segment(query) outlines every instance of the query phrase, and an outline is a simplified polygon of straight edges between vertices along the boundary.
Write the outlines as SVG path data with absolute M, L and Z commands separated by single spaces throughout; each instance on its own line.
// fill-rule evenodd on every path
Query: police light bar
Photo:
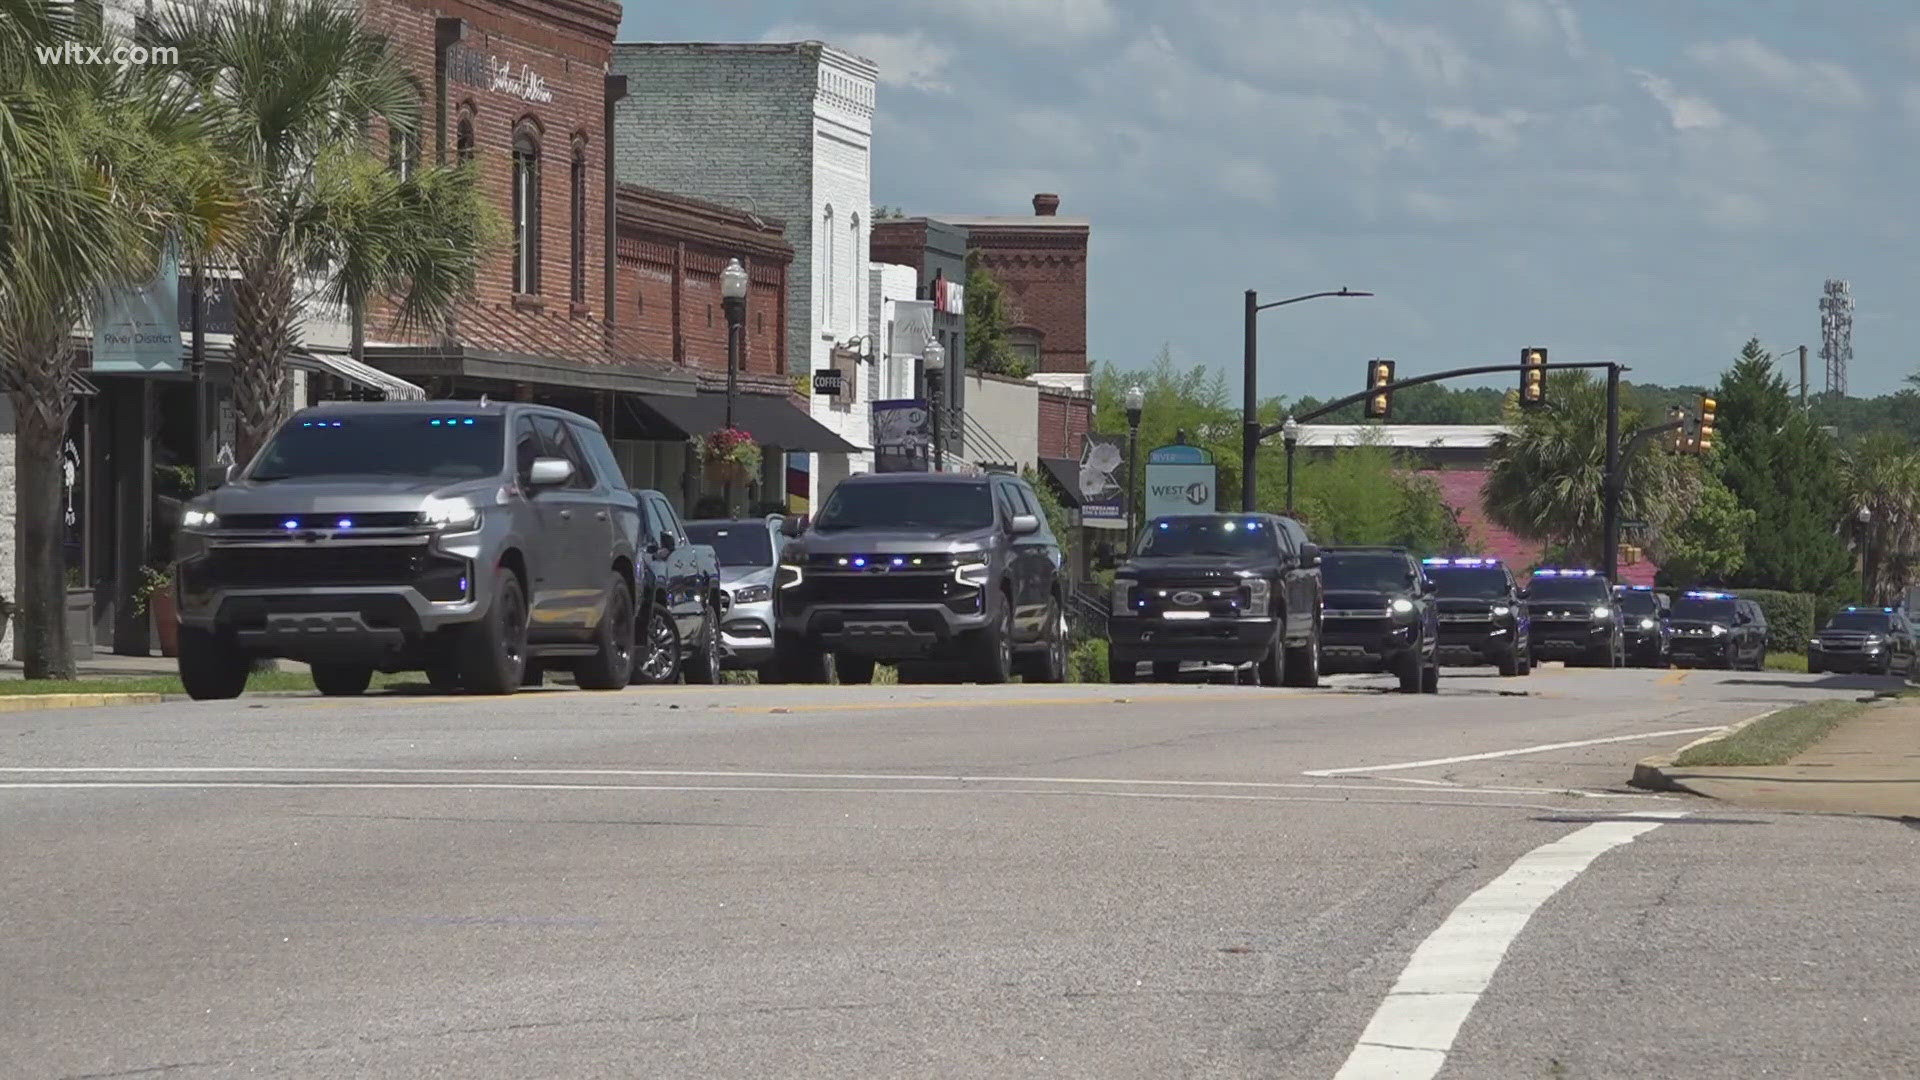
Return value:
M 1625 585 L 1615 587 L 1621 591 L 1651 591 L 1653 587 L 1646 585 Z
M 1863 608 L 1855 606 L 1847 606 L 1844 610 L 1848 612 L 1854 612 L 1876 610 L 1869 608 Z M 1896 610 L 1891 607 L 1882 607 L 1877 609 L 1882 612 L 1891 614 Z
M 1591 569 L 1536 569 L 1532 575 L 1538 577 L 1592 577 L 1599 576 L 1599 571 Z
M 1459 557 L 1457 558 L 1428 558 L 1422 560 L 1423 564 L 1436 566 L 1487 567 L 1495 567 L 1500 565 L 1500 560 L 1491 558 L 1469 557 Z
M 1687 598 L 1706 599 L 1738 599 L 1733 594 L 1714 591 L 1691 591 L 1684 594 Z

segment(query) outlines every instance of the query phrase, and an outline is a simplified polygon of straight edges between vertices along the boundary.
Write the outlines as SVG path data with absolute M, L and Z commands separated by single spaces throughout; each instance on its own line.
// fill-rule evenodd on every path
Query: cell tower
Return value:
M 1820 354 L 1826 365 L 1826 387 L 1829 394 L 1847 395 L 1847 369 L 1853 355 L 1851 340 L 1854 305 L 1847 281 L 1830 279 L 1825 282 L 1823 296 L 1819 303 L 1823 343 Z

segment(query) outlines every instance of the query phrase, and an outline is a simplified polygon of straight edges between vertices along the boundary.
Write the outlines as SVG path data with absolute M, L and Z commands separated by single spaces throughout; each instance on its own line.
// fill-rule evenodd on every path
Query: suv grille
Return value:
M 1213 580 L 1205 582 L 1147 582 L 1136 587 L 1135 595 L 1144 602 L 1138 610 L 1145 616 L 1159 616 L 1168 611 L 1204 611 L 1213 617 L 1235 618 L 1242 615 L 1250 597 L 1235 580 Z
M 214 585 L 232 588 L 260 588 L 395 585 L 410 585 L 437 565 L 454 562 L 430 555 L 425 544 L 401 545 L 214 547 L 207 555 L 203 571 Z
M 300 530 L 335 530 L 343 519 L 350 521 L 354 529 L 377 528 L 409 528 L 424 525 L 422 515 L 415 511 L 361 513 L 345 512 L 321 514 L 262 514 L 258 513 L 223 515 L 219 521 L 219 528 L 229 530 L 287 531 L 289 520 Z
M 978 590 L 959 584 L 950 573 L 883 573 L 812 574 L 797 591 L 803 592 L 807 601 L 826 603 L 856 603 L 943 602 L 958 595 L 970 595 Z

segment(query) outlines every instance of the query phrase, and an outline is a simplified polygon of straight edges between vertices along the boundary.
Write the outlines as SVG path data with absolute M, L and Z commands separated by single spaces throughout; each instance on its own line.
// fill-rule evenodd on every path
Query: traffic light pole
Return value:
M 1313 300 L 1332 297 L 1361 298 L 1373 296 L 1370 292 L 1343 289 L 1319 292 L 1261 304 L 1255 289 L 1245 291 L 1243 343 L 1243 434 L 1241 482 L 1242 490 L 1242 512 L 1254 512 L 1256 499 L 1256 459 L 1259 442 L 1270 433 L 1263 433 L 1259 423 L 1257 391 L 1257 319 L 1261 311 Z
M 1623 498 L 1624 481 L 1619 433 L 1619 387 L 1620 365 L 1612 364 L 1608 366 L 1606 396 L 1607 407 L 1605 452 L 1606 456 L 1602 531 L 1604 550 L 1603 559 L 1608 582 L 1618 584 L 1618 556 L 1621 502 Z

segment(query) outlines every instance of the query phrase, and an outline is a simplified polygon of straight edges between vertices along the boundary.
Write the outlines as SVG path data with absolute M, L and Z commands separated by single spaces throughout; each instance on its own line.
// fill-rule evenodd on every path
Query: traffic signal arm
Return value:
M 1477 375 L 1519 372 L 1524 366 L 1520 364 L 1496 364 L 1459 368 L 1396 380 L 1384 387 L 1378 388 L 1371 387 L 1335 400 L 1309 412 L 1294 414 L 1296 424 L 1310 423 L 1361 402 L 1380 390 L 1390 393 L 1422 384 Z M 1545 366 L 1553 370 L 1602 370 L 1617 367 L 1624 372 L 1628 368 L 1611 361 L 1552 363 Z M 1260 428 L 1259 439 L 1264 440 L 1280 433 L 1283 423 L 1275 423 Z

